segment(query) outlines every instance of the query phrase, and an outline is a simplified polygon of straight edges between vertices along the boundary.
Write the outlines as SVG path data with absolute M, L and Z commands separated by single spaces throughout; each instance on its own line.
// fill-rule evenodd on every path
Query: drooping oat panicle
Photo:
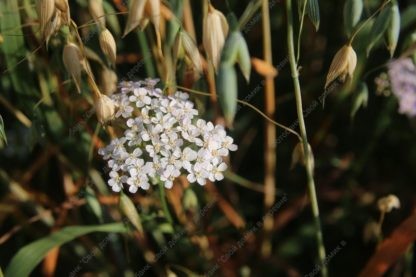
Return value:
M 116 109 L 116 105 L 114 101 L 110 98 L 103 94 L 101 94 L 97 97 L 95 97 L 94 102 L 96 114 L 98 121 L 103 125 L 114 118 Z
M 147 0 L 133 0 L 130 9 L 129 7 L 129 12 L 127 21 L 123 37 L 125 36 L 138 26 L 141 24 L 143 18 L 145 6 L 146 6 Z
M 44 34 L 44 33 L 46 26 L 51 20 L 54 14 L 55 10 L 55 1 L 53 0 L 37 0 L 37 10 L 39 21 L 41 33 Z
M 116 61 L 116 43 L 114 38 L 110 31 L 107 29 L 103 29 L 100 33 L 99 37 L 99 41 L 101 49 L 103 52 L 113 65 L 115 65 Z
M 105 28 L 106 25 L 104 7 L 103 9 L 103 4 L 102 0 L 88 0 L 89 4 L 88 5 L 89 11 L 94 20 L 101 28 Z
M 187 32 L 183 31 L 179 31 L 178 34 L 178 52 L 179 50 L 182 46 L 185 53 L 185 54 L 189 59 L 192 63 L 195 69 L 198 73 L 202 73 L 203 71 L 202 62 L 199 51 L 196 44 Z
M 336 54 L 333 59 L 330 66 L 327 76 L 325 85 L 325 89 L 334 81 L 338 79 L 342 82 L 346 81 L 347 78 L 350 79 L 352 78 L 357 62 L 357 56 L 354 50 L 351 45 L 344 45 Z
M 211 5 L 209 5 L 207 14 L 204 21 L 203 26 L 203 45 L 208 57 L 217 72 L 221 56 L 221 52 L 223 48 L 226 38 L 228 34 L 229 27 L 227 21 L 225 17 L 221 12 L 217 10 Z
M 77 89 L 80 94 L 81 92 L 81 74 L 83 66 L 83 57 L 79 48 L 76 44 L 72 43 L 69 43 L 64 47 L 63 52 L 63 62 L 66 69 L 73 79 Z
M 70 10 L 68 0 L 55 0 L 55 5 L 57 9 L 61 11 L 61 21 L 65 24 L 69 25 L 70 23 Z

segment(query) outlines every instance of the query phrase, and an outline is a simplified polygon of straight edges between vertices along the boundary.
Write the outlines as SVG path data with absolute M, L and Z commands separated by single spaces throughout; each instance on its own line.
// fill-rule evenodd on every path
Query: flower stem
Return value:
M 160 199 L 164 213 L 166 218 L 170 224 L 173 224 L 173 220 L 168 207 L 167 200 L 166 202 L 165 188 L 162 182 L 158 182 Z
M 276 126 L 270 122 L 266 120 L 265 133 L 265 141 L 264 156 L 265 168 L 264 191 L 264 207 L 266 211 L 270 209 L 274 203 L 275 199 L 276 185 L 275 177 L 276 161 Z M 262 0 L 262 19 L 263 41 L 263 48 L 264 60 L 269 64 L 273 64 L 272 57 L 272 46 L 270 22 L 269 0 Z M 274 78 L 268 75 L 265 79 L 265 112 L 268 117 L 273 118 L 275 113 L 275 91 Z M 271 232 L 272 234 L 274 220 L 272 215 L 266 215 L 264 222 L 264 239 L 261 246 L 261 253 L 263 257 L 269 257 L 272 251 L 271 242 Z
M 290 65 L 294 88 L 298 118 L 305 157 L 304 156 L 306 168 L 308 192 L 311 203 L 312 210 L 316 232 L 316 239 L 322 276 L 324 277 L 328 276 L 325 260 L 326 256 L 319 214 L 318 200 L 317 200 L 315 184 L 313 174 L 313 168 L 310 150 L 308 144 L 307 134 L 303 114 L 302 99 L 297 64 L 295 56 L 293 32 L 292 5 L 292 0 L 286 0 L 287 26 L 287 42 Z

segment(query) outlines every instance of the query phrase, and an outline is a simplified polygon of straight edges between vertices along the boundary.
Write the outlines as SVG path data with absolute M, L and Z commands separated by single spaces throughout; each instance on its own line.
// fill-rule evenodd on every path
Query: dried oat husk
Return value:
M 62 25 L 61 15 L 61 11 L 57 9 L 56 9 L 54 14 L 52 18 L 46 25 L 44 29 L 43 35 L 45 40 L 46 46 L 48 49 L 48 44 L 51 37 L 59 31 Z
M 110 31 L 107 29 L 103 29 L 100 33 L 99 37 L 99 41 L 101 49 L 106 56 L 113 65 L 115 65 L 116 61 L 116 43 L 114 38 Z
M 261 75 L 265 77 L 276 77 L 278 74 L 278 70 L 272 65 L 261 59 L 256 58 L 252 58 L 251 61 L 252 64 L 255 71 Z
M 292 169 L 296 166 L 294 165 L 298 164 L 298 163 L 304 166 L 306 166 L 305 159 L 304 147 L 302 142 L 298 142 L 294 149 L 292 153 L 291 169 Z M 311 159 L 312 163 L 312 170 L 314 170 L 314 158 L 312 150 L 310 145 L 308 144 L 309 153 L 310 155 L 309 159 Z
M 100 90 L 103 94 L 109 95 L 113 94 L 117 89 L 118 78 L 116 73 L 112 70 L 106 67 L 105 67 L 101 70 L 100 75 L 100 80 L 99 84 Z
M 70 42 L 64 47 L 63 52 L 63 62 L 66 69 L 73 79 L 76 86 L 78 92 L 81 93 L 81 75 L 83 67 L 83 57 L 79 48 L 75 43 Z
M 150 20 L 154 26 L 155 31 L 157 39 L 157 45 L 160 52 L 161 54 L 161 39 L 160 30 L 161 10 L 161 5 L 160 0 L 147 0 L 146 9 L 147 10 L 149 14 Z
M 190 36 L 184 31 L 180 31 L 178 35 L 179 36 L 177 42 L 177 51 L 180 52 L 182 47 L 184 51 L 186 56 L 191 62 L 192 63 L 195 70 L 200 74 L 203 72 L 202 62 L 199 51 L 196 45 L 196 44 Z
M 326 90 L 330 84 L 334 81 L 338 79 L 342 82 L 345 82 L 347 78 L 350 79 L 352 78 L 357 62 L 357 56 L 354 50 L 351 45 L 344 45 L 336 54 L 333 59 L 331 63 L 329 71 L 327 76 L 325 86 Z
M 130 9 L 129 7 L 129 12 L 127 21 L 123 37 L 125 36 L 138 26 L 141 24 L 144 14 L 145 7 L 147 2 L 147 0 L 133 0 Z
M 68 2 L 68 0 L 55 0 L 55 7 L 59 10 L 61 11 L 61 21 L 65 24 L 69 25 L 70 23 L 70 10 Z
M 116 106 L 115 102 L 110 98 L 107 95 L 101 94 L 99 96 L 94 98 L 94 102 L 96 113 L 97 118 L 100 123 L 104 125 L 105 124 L 113 119 L 115 114 Z
M 215 70 L 217 71 L 221 56 L 221 54 L 226 38 L 228 34 L 229 27 L 227 21 L 225 17 L 221 12 L 217 10 L 211 5 L 209 5 L 207 14 L 205 17 L 203 25 L 203 45 L 209 59 L 213 65 Z
M 46 26 L 51 20 L 54 14 L 55 10 L 55 1 L 53 0 L 37 0 L 36 5 L 37 3 L 37 9 L 41 33 L 44 34 Z
M 102 0 L 89 0 L 89 6 L 88 4 L 89 11 L 94 20 L 101 28 L 105 28 L 106 27 L 105 14 Z

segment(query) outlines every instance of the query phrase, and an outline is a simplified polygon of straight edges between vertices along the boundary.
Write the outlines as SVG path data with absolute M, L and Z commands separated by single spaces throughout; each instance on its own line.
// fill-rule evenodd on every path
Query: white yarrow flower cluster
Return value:
M 227 135 L 223 126 L 211 123 L 197 117 L 198 113 L 192 102 L 188 100 L 189 94 L 178 91 L 172 96 L 163 95 L 162 91 L 155 87 L 157 80 L 147 80 L 143 82 L 122 82 L 120 93 L 111 96 L 119 108 L 114 117 L 123 120 L 124 136 L 112 140 L 110 144 L 99 150 L 99 154 L 105 159 L 110 170 L 108 183 L 114 192 L 118 192 L 127 186 L 130 192 L 134 193 L 140 188 L 145 190 L 149 189 L 150 185 L 162 181 L 166 188 L 171 188 L 175 179 L 181 175 L 186 175 L 189 182 L 204 185 L 207 180 L 214 181 L 224 179 L 223 172 L 227 169 L 227 165 L 223 162 L 223 157 L 229 156 L 229 151 L 238 150 L 232 138 Z

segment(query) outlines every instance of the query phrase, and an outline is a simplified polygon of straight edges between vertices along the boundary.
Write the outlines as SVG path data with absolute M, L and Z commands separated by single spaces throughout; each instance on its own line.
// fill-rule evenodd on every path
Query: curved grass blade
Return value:
M 87 226 L 75 226 L 67 227 L 50 235 L 29 244 L 20 249 L 12 259 L 6 271 L 5 276 L 8 277 L 8 276 L 12 277 L 17 276 L 22 277 L 29 276 L 33 269 L 38 265 L 51 249 L 58 247 L 78 237 L 94 232 L 102 232 L 123 233 L 127 231 L 123 223 L 110 223 L 112 224 Z

